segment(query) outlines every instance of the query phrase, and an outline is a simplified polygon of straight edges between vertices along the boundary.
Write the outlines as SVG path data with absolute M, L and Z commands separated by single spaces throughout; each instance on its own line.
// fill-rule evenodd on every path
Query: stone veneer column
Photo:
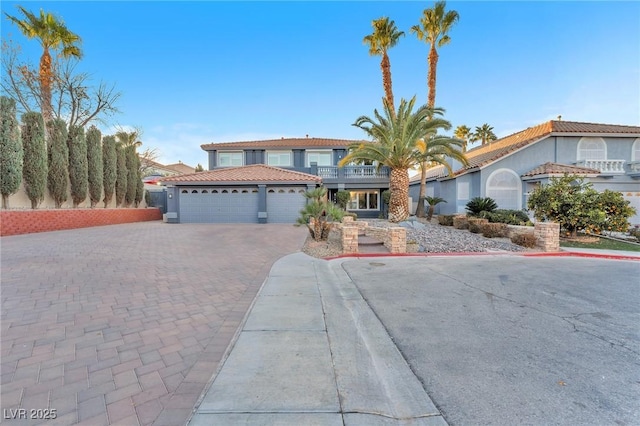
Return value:
M 406 229 L 402 227 L 390 227 L 388 231 L 387 247 L 392 254 L 406 253 Z
M 350 226 L 345 223 L 342 228 L 342 242 L 343 254 L 349 254 L 358 253 L 358 226 Z
M 534 226 L 534 232 L 537 242 L 537 246 L 541 248 L 545 252 L 555 252 L 560 251 L 559 241 L 560 231 L 560 226 L 558 223 L 546 222 L 536 222 Z

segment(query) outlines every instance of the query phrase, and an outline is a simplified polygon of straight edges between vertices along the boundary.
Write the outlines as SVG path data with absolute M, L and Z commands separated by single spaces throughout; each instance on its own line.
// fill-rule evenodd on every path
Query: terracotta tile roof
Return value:
M 213 143 L 201 145 L 201 148 L 206 151 L 210 150 L 229 149 L 254 149 L 258 148 L 262 149 L 285 148 L 301 148 L 346 147 L 353 143 L 368 141 L 321 138 L 281 138 L 281 139 L 250 141 L 229 142 Z
M 467 151 L 466 155 L 469 162 L 468 166 L 455 171 L 453 175 L 459 175 L 491 163 L 519 149 L 553 135 L 615 135 L 624 134 L 640 136 L 640 126 L 615 125 L 552 120 L 524 130 Z M 446 169 L 442 166 L 436 166 L 427 173 L 438 178 L 446 175 Z
M 261 164 L 255 164 L 246 166 L 222 168 L 210 171 L 167 177 L 160 180 L 164 183 L 213 183 L 236 182 L 249 182 L 253 183 L 262 182 L 298 182 L 302 183 L 309 182 L 321 183 L 321 178 L 314 175 L 304 173 Z
M 596 175 L 600 173 L 599 170 L 584 167 L 548 162 L 541 165 L 522 175 L 524 177 L 530 177 L 542 175 L 553 175 L 574 174 L 579 175 L 592 174 Z
M 180 174 L 195 173 L 195 168 L 187 165 L 183 163 L 179 162 L 180 163 L 176 163 L 163 166 L 168 169 L 173 170 Z

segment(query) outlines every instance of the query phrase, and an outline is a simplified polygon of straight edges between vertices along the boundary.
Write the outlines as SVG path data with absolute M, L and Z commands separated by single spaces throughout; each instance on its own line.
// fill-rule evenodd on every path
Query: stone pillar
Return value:
M 388 229 L 388 237 L 385 242 L 387 247 L 392 254 L 406 253 L 406 229 L 402 227 L 392 227 Z
M 346 223 L 342 228 L 342 246 L 344 254 L 349 254 L 358 253 L 358 228 L 355 226 L 348 226 Z
M 541 248 L 545 252 L 555 252 L 560 251 L 559 239 L 560 233 L 560 226 L 558 223 L 546 222 L 536 222 L 534 226 L 534 232 L 537 242 L 537 246 Z

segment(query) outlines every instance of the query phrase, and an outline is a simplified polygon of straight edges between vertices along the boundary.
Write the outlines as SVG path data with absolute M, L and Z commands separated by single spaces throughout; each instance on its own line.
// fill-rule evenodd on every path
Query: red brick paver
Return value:
M 2 421 L 8 424 L 72 424 L 175 425 L 185 423 L 206 384 L 213 374 L 234 334 L 274 261 L 301 248 L 306 236 L 306 230 L 289 225 L 198 225 L 147 222 L 6 237 L 1 238 L 1 274 L 0 371 Z M 55 409 L 57 419 L 48 421 L 31 419 L 32 410 Z M 7 419 L 19 409 L 26 409 L 26 420 Z

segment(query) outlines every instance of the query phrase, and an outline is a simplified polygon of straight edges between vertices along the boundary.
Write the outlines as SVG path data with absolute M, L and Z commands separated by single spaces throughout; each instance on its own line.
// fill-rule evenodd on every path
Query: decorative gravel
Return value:
M 444 226 L 424 221 L 412 220 L 407 221 L 394 225 L 386 221 L 378 220 L 369 222 L 370 226 L 401 226 L 405 228 L 407 233 L 407 241 L 416 241 L 420 247 L 418 251 L 432 253 L 475 252 L 508 251 L 513 252 L 519 252 L 526 251 L 526 248 L 511 243 L 509 239 L 505 238 L 496 238 L 492 239 L 486 238 L 480 234 L 475 234 L 465 230 L 456 229 L 450 226 Z
M 451 227 L 428 222 L 424 219 L 411 218 L 410 220 L 396 224 L 380 219 L 366 219 L 370 226 L 380 227 L 403 226 L 407 231 L 407 241 L 418 241 L 420 252 L 433 253 L 479 252 L 488 252 L 505 251 L 512 252 L 535 251 L 512 243 L 506 238 L 486 238 L 479 234 L 472 233 L 467 230 L 461 230 Z M 309 236 L 302 251 L 314 257 L 326 257 L 337 256 L 341 254 L 339 235 L 336 231 L 332 231 L 327 242 L 314 242 Z

